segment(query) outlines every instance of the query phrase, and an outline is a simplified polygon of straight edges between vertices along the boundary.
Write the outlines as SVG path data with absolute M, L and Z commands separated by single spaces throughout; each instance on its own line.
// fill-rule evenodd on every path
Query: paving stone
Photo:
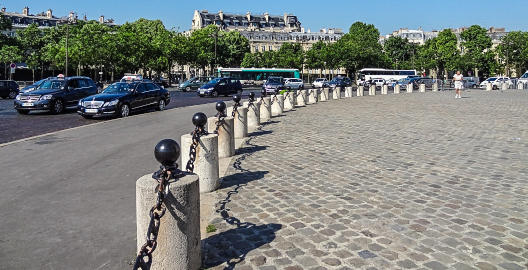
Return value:
M 487 262 L 477 262 L 475 265 L 481 270 L 495 270 L 498 268 L 493 265 Z
M 377 255 L 373 253 L 368 250 L 364 250 L 359 252 L 358 251 L 358 255 L 364 259 L 367 259 L 376 257 Z
M 332 266 L 337 266 L 341 265 L 341 261 L 339 259 L 333 258 L 326 258 L 322 260 L 325 264 Z
M 431 261 L 431 262 L 426 263 L 423 265 L 431 269 L 436 270 L 441 270 L 448 269 L 448 268 L 439 262 L 435 261 Z
M 408 259 L 405 260 L 397 262 L 397 265 L 403 268 L 408 269 L 417 268 L 417 265 L 412 261 Z
M 501 263 L 498 265 L 504 269 L 509 270 L 521 270 L 526 269 L 526 268 L 514 263 Z

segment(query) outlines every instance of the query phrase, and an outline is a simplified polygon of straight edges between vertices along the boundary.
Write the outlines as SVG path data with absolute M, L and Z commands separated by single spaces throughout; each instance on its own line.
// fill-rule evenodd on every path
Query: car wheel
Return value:
M 219 93 L 218 95 L 218 91 L 213 91 L 212 94 L 213 97 L 218 97 Z
M 29 114 L 29 111 L 27 110 L 17 110 L 18 113 L 21 114 L 25 115 Z
M 165 101 L 164 99 L 160 99 L 158 102 L 158 106 L 157 106 L 156 110 L 161 111 L 163 111 L 165 108 Z
M 82 115 L 83 118 L 87 119 L 91 119 L 94 117 L 91 115 Z
M 191 91 L 191 86 L 190 88 L 189 86 L 185 88 L 184 92 L 189 91 Z
M 122 104 L 119 111 L 120 113 L 120 117 L 128 117 L 130 113 L 130 109 L 128 104 Z
M 15 91 L 10 91 L 8 97 L 11 99 L 15 99 L 17 95 L 17 92 Z
M 58 114 L 62 113 L 64 109 L 64 105 L 61 99 L 57 99 L 52 103 L 51 108 L 51 113 L 54 114 Z

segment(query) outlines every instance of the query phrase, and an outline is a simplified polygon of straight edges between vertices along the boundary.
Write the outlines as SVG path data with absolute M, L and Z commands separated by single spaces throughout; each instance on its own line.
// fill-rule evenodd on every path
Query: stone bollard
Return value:
M 406 87 L 406 92 L 408 93 L 412 93 L 413 91 L 413 84 L 408 84 Z
M 370 85 L 369 90 L 369 95 L 373 96 L 376 95 L 376 85 Z
M 271 104 L 272 111 L 271 116 L 274 117 L 281 115 L 283 112 L 284 96 L 282 95 L 276 95 L 272 97 L 272 106 Z
M 262 97 L 260 104 L 260 110 L 259 108 L 260 114 L 260 122 L 261 124 L 267 122 L 271 119 L 271 98 L 269 97 Z
M 439 88 L 438 85 L 439 84 L 435 82 L 434 84 L 433 82 L 432 90 L 433 92 L 437 92 Z
M 387 95 L 388 93 L 388 85 L 384 84 L 382 87 L 382 89 L 381 94 L 383 95 Z
M 350 92 L 349 92 L 351 87 L 345 87 L 345 93 L 344 97 L 346 98 L 350 98 L 351 97 Z
M 341 87 L 337 86 L 333 89 L 333 93 L 332 98 L 335 100 L 337 100 L 341 98 Z
M 148 261 L 151 262 L 149 269 L 176 269 L 181 270 L 201 268 L 200 206 L 199 175 L 188 173 L 184 173 L 176 179 L 170 176 L 167 182 L 168 187 L 162 203 L 167 209 L 159 220 L 160 224 L 156 239 L 157 246 Z M 136 182 L 136 200 L 137 252 L 141 250 L 146 241 L 145 236 L 153 240 L 152 234 L 147 236 L 151 221 L 150 210 L 157 205 L 158 193 L 157 189 L 159 182 L 152 176 L 167 178 L 167 174 L 158 172 L 153 175 L 149 174 L 139 178 Z M 180 151 L 179 145 L 174 140 L 163 140 L 155 147 L 155 155 L 157 160 L 162 163 L 162 167 L 175 174 L 177 167 L 175 163 L 179 157 Z M 164 210 L 154 208 L 154 214 Z
M 486 91 L 491 91 L 493 89 L 493 85 L 492 84 L 488 82 L 487 84 L 486 82 Z
M 228 108 L 227 113 L 228 116 L 232 116 L 234 119 L 234 135 L 235 139 L 240 139 L 248 137 L 247 116 L 248 108 L 240 105 L 241 96 L 237 94 L 233 96 L 233 101 L 235 102 L 235 106 Z M 236 105 L 236 110 L 234 114 L 232 113 Z
M 503 82 L 502 84 L 501 82 L 501 90 L 508 90 L 508 88 L 509 88 L 507 83 Z
M 193 172 L 198 175 L 200 184 L 199 185 L 200 193 L 212 192 L 218 188 L 220 184 L 219 177 L 219 136 L 216 134 L 208 134 L 204 132 L 207 121 L 207 117 L 202 113 L 196 113 L 193 117 L 193 122 L 197 128 L 196 132 L 202 133 L 197 146 L 196 147 L 196 155 L 194 163 L 194 168 Z M 182 162 L 182 167 L 185 167 L 189 160 L 190 148 L 193 143 L 193 138 L 192 134 L 185 134 L 181 136 L 182 156 L 181 160 Z
M 419 92 L 426 92 L 426 85 L 424 84 L 420 84 L 419 87 Z
M 524 88 L 524 86 L 522 82 L 519 82 L 517 85 L 517 89 L 519 90 L 523 90 Z
M 218 128 L 218 134 L 217 132 L 218 138 L 218 157 L 221 158 L 232 157 L 235 153 L 235 146 L 234 123 L 234 117 L 224 117 L 223 122 Z M 211 117 L 207 119 L 208 127 L 208 131 L 211 133 L 215 133 L 219 119 L 215 116 L 216 117 Z
M 401 86 L 398 84 L 397 83 L 394 87 L 394 94 L 399 94 L 400 92 Z
M 293 103 L 293 91 L 289 91 L 284 94 L 285 95 L 284 100 L 284 112 L 287 112 L 292 110 L 294 106 Z
M 322 88 L 322 90 L 320 92 L 320 96 L 319 101 L 324 102 L 328 101 L 329 97 L 329 89 L 327 88 Z
M 311 89 L 307 91 L 309 92 L 308 96 L 308 100 L 307 104 L 313 104 L 317 103 L 317 96 L 316 89 Z
M 296 97 L 297 102 L 296 106 L 299 107 L 305 106 L 306 104 L 305 99 L 306 101 L 306 90 L 301 90 L 297 91 L 297 99 Z
M 260 128 L 260 103 L 254 101 L 254 99 L 243 103 L 245 108 L 246 107 L 248 109 L 247 116 L 247 122 L 248 132 L 253 132 L 259 128 Z
M 358 86 L 357 90 L 357 94 L 358 98 L 359 96 L 363 96 L 364 95 L 364 91 L 366 87 L 367 86 L 362 85 L 364 86 Z

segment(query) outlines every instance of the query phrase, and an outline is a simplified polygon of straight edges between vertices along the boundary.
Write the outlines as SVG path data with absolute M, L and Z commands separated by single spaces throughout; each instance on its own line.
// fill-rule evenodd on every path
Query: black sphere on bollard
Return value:
M 221 101 L 217 101 L 219 102 L 216 102 L 216 106 L 215 106 L 217 111 L 221 113 L 223 113 L 225 111 L 226 107 L 226 106 L 225 102 Z
M 162 140 L 155 146 L 154 153 L 156 160 L 166 167 L 173 167 L 177 161 L 180 156 L 180 148 L 179 144 L 175 141 L 171 139 Z
M 193 114 L 192 122 L 195 126 L 203 128 L 207 122 L 207 117 L 204 113 L 200 112 Z
M 249 94 L 249 98 L 250 100 L 254 100 L 255 96 L 255 93 L 254 92 L 250 92 Z
M 236 103 L 239 103 L 241 100 L 241 96 L 237 94 L 236 93 L 233 97 L 233 101 Z

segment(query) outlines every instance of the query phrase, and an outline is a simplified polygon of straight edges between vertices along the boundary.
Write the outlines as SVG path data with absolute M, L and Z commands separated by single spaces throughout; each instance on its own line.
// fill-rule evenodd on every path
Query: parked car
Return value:
M 420 77 L 422 78 L 418 78 L 415 80 L 413 82 L 414 87 L 418 87 L 421 84 L 425 84 L 426 88 L 432 88 L 433 85 L 435 81 L 433 78 L 427 77 Z
M 135 81 L 139 81 L 143 80 L 143 76 L 139 74 L 125 74 L 121 80 L 119 81 L 121 82 L 130 83 Z
M 414 86 L 416 81 L 420 79 L 420 77 L 408 77 L 406 78 L 405 78 L 398 80 L 396 84 L 400 85 L 400 89 L 402 89 L 402 90 L 407 88 L 407 85 L 412 84 L 413 84 L 413 88 Z
M 329 81 L 325 78 L 318 78 L 312 83 L 312 87 L 315 88 L 319 88 L 326 87 L 328 82 Z
M 477 77 L 463 77 L 464 84 L 464 88 L 476 88 L 479 84 L 479 78 Z
M 215 78 L 210 81 L 199 88 L 197 92 L 200 97 L 207 96 L 211 96 L 216 97 L 220 95 L 229 96 L 227 95 L 233 94 L 242 93 L 243 89 L 242 90 L 242 85 L 238 79 L 230 78 Z
M 267 93 L 268 94 L 272 94 L 279 93 L 279 91 L 285 89 L 284 81 L 282 77 L 269 77 L 263 85 L 262 87 L 262 91 Z
M 132 111 L 153 108 L 161 112 L 170 102 L 170 95 L 168 91 L 151 82 L 147 82 L 139 81 L 140 82 L 124 83 L 120 82 L 112 84 L 106 88 L 102 93 L 90 96 L 79 100 L 78 105 L 78 113 L 85 118 L 90 118 L 100 116 L 104 116 L 127 117 Z
M 328 84 L 328 85 L 330 88 L 343 87 L 347 87 L 352 85 L 352 82 L 350 78 L 346 77 L 338 76 L 339 77 L 334 77 Z
M 17 83 L 15 81 L 11 80 L 0 80 L 0 97 L 4 98 L 5 99 L 9 98 L 11 99 L 15 99 L 19 92 L 19 87 Z
M 488 82 L 492 84 L 492 89 L 496 90 L 501 88 L 502 83 L 504 82 L 508 84 L 508 86 L 514 85 L 513 84 L 513 83 L 509 77 L 491 77 L 487 79 L 480 84 L 480 88 L 481 88 L 485 89 Z
M 291 90 L 297 90 L 304 89 L 304 83 L 301 79 L 295 78 L 286 78 L 284 84 L 285 84 L 285 88 Z
M 65 108 L 76 106 L 79 100 L 83 98 L 97 93 L 97 88 L 93 80 L 87 77 L 77 76 L 75 77 L 67 77 L 63 79 L 54 79 L 45 81 L 36 89 L 30 92 L 19 94 L 14 102 L 14 106 L 17 111 L 22 114 L 27 114 L 32 110 L 47 110 L 54 114 L 62 113 Z
M 20 89 L 20 93 L 26 93 L 34 90 L 40 86 L 44 81 L 52 79 L 58 79 L 55 77 L 49 77 L 44 79 L 43 79 L 33 83 L 33 84 L 25 86 L 24 88 Z
M 371 79 L 369 83 L 370 85 L 375 84 L 377 88 L 378 87 L 381 87 L 386 84 L 386 81 L 384 79 L 380 78 L 375 78 Z
M 161 77 L 157 77 L 153 79 L 153 82 L 159 86 L 165 88 L 169 87 L 169 83 L 168 79 Z
M 196 90 L 203 86 L 205 84 L 209 82 L 215 78 L 209 77 L 195 77 L 186 81 L 179 85 L 179 89 L 180 89 L 184 92 L 194 90 Z

